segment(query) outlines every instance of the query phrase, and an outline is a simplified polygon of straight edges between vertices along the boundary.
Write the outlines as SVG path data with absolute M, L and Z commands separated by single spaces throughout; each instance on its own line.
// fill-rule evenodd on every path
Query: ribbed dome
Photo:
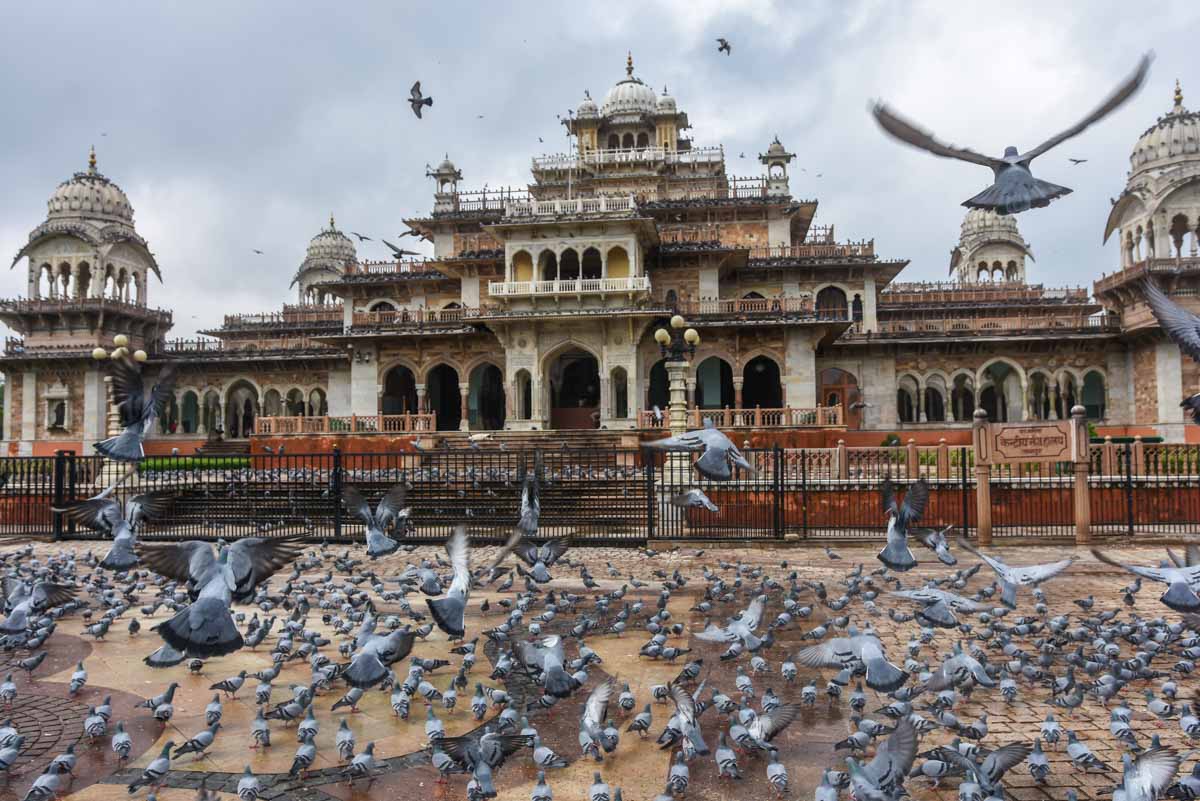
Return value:
M 1001 215 L 991 210 L 979 208 L 972 208 L 967 212 L 961 225 L 960 239 L 964 242 L 975 237 L 985 236 L 989 238 L 1009 239 L 1024 246 L 1024 241 L 1019 231 L 1015 217 L 1011 215 Z
M 1182 156 L 1200 155 L 1200 113 L 1188 111 L 1183 105 L 1183 97 L 1181 88 L 1177 80 L 1173 107 L 1169 113 L 1162 117 L 1139 138 L 1130 157 L 1131 166 L 1134 173 L 1167 165 Z
M 97 171 L 94 151 L 90 154 L 88 170 L 74 174 L 71 178 L 58 186 L 48 201 L 48 219 L 77 218 L 97 219 L 133 225 L 133 209 L 125 193 L 114 183 Z
M 585 90 L 585 99 L 579 105 L 576 110 L 576 118 L 595 118 L 599 116 L 598 108 L 594 100 L 590 97 L 590 93 Z
M 675 113 L 677 110 L 677 105 L 674 97 L 669 94 L 666 87 L 664 87 L 662 95 L 657 98 L 656 105 L 658 113 Z
M 335 227 L 334 220 L 331 215 L 329 228 L 323 230 L 312 238 L 308 247 L 304 266 L 313 266 L 321 262 L 331 262 L 341 266 L 356 261 L 356 250 L 352 241 Z
M 453 162 L 449 159 L 447 155 L 437 167 L 437 172 L 446 172 L 451 173 L 456 172 L 457 169 Z
M 609 90 L 601 106 L 600 113 L 605 117 L 621 114 L 633 114 L 638 113 L 653 114 L 657 107 L 657 99 L 652 89 L 641 81 L 633 76 L 633 64 L 631 54 L 627 59 L 626 69 L 627 78 L 619 82 Z

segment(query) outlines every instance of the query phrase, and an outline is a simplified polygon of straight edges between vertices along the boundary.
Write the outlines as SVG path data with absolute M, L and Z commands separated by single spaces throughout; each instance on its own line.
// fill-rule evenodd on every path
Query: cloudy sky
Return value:
M 166 284 L 150 286 L 151 303 L 175 309 L 177 336 L 217 324 L 227 311 L 267 311 L 295 298 L 288 286 L 309 240 L 334 212 L 341 228 L 389 238 L 403 229 L 401 218 L 428 212 L 433 198 L 423 167 L 449 152 L 472 187 L 525 184 L 531 156 L 566 147 L 556 116 L 575 106 L 588 88 L 598 100 L 623 74 L 625 53 L 632 50 L 637 75 L 660 91 L 665 84 L 690 116 L 697 145 L 725 144 L 731 174 L 757 174 L 754 158 L 776 134 L 796 154 L 792 193 L 819 200 L 818 222 L 835 224 L 840 239 L 874 238 L 881 255 L 912 260 L 905 279 L 942 279 L 963 213 L 958 204 L 988 184 L 986 170 L 909 150 L 882 136 L 865 113 L 869 98 L 883 98 L 948 140 L 997 154 L 1009 143 L 1028 149 L 1090 110 L 1152 48 L 1158 55 L 1147 87 L 1115 115 L 1035 164 L 1037 175 L 1075 188 L 1073 195 L 1018 219 L 1037 259 L 1030 278 L 1055 285 L 1086 284 L 1118 262 L 1115 248 L 1099 242 L 1110 199 L 1122 190 L 1131 145 L 1170 106 L 1175 78 L 1182 78 L 1188 106 L 1200 107 L 1200 75 L 1194 51 L 1200 36 L 1200 5 L 1189 1 L 1151 3 L 792 2 L 699 0 L 584 3 L 402 3 L 208 2 L 28 3 L 0 11 L 0 109 L 0 252 L 8 262 L 45 214 L 45 201 L 56 185 L 85 164 L 88 146 L 96 144 L 101 170 L 125 189 L 135 207 L 137 227 L 157 254 Z M 418 77 L 436 104 L 417 121 L 402 100 Z M 18 296 L 25 291 L 25 265 L 0 273 L 0 297 Z M 716 35 L 734 43 L 731 58 L 715 51 Z M 359 257 L 383 258 L 385 249 L 367 242 Z M 1089 160 L 1071 167 L 1068 155 Z

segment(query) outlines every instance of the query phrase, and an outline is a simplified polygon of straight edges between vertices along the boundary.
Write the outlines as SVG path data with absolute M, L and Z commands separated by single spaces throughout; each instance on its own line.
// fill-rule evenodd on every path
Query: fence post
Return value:
M 837 476 L 839 480 L 846 480 L 848 477 L 848 467 L 846 446 L 844 440 L 839 440 L 837 444 L 836 454 L 837 464 Z
M 54 457 L 52 480 L 53 484 L 52 489 L 53 509 L 61 508 L 65 502 L 66 464 L 66 451 L 56 449 Z M 52 540 L 57 541 L 62 538 L 63 530 L 63 516 L 61 512 L 52 511 Z
M 960 462 L 960 487 L 962 522 L 962 536 L 967 538 L 969 530 L 969 497 L 970 487 L 968 457 L 969 449 L 963 445 L 959 448 Z
M 807 489 L 807 453 L 806 449 L 801 449 L 800 453 L 801 475 L 801 499 L 802 521 L 802 537 L 807 538 L 809 534 L 808 528 Z
M 783 469 L 782 464 L 783 451 L 777 444 L 773 449 L 773 483 L 772 488 L 774 497 L 773 512 L 773 520 L 774 536 L 778 539 L 782 539 L 784 535 L 783 506 Z
M 946 479 L 950 478 L 950 470 L 948 446 L 945 437 L 939 439 L 938 448 L 936 454 L 936 475 L 938 479 Z
M 1132 538 L 1134 534 L 1134 495 L 1132 478 L 1133 474 L 1132 462 L 1136 452 L 1135 446 L 1127 442 L 1124 446 L 1125 450 L 1125 479 L 1124 484 L 1126 499 L 1126 506 L 1128 535 Z
M 656 519 L 655 512 L 656 504 L 655 467 L 655 458 L 652 454 L 648 459 L 647 452 L 643 449 L 641 453 L 644 469 L 644 478 L 646 486 L 647 508 L 647 539 L 652 540 L 656 538 Z
M 991 545 L 992 531 L 990 489 L 990 465 L 986 456 L 988 452 L 987 433 L 987 412 L 981 408 L 974 411 L 973 430 L 973 438 L 975 457 L 977 536 L 979 545 L 986 546 Z
M 906 448 L 906 455 L 907 477 L 914 480 L 920 478 L 920 473 L 919 452 L 914 439 L 910 438 L 907 443 Z
M 1133 474 L 1140 476 L 1144 474 L 1145 467 L 1144 444 L 1141 435 L 1135 435 L 1133 445 L 1133 453 L 1134 467 Z
M 1076 405 L 1071 410 L 1071 433 L 1074 438 L 1075 447 L 1074 474 L 1075 538 L 1076 544 L 1087 544 L 1091 542 L 1090 525 L 1090 507 L 1088 477 L 1089 471 L 1089 444 L 1086 419 L 1086 409 L 1081 405 Z
M 339 447 L 334 445 L 332 453 L 332 466 L 330 478 L 331 500 L 333 507 L 333 531 L 335 540 L 340 538 L 342 533 L 341 506 L 342 478 L 342 455 Z
M 1102 476 L 1110 476 L 1119 475 L 1116 463 L 1116 449 L 1112 441 L 1111 435 L 1105 435 L 1102 447 L 1101 472 Z

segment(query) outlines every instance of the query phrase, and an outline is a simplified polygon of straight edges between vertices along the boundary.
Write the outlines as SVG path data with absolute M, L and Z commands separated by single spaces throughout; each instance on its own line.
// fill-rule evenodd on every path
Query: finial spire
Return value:
M 631 51 L 627 51 L 627 59 L 626 68 L 627 76 L 632 77 L 633 75 L 633 63 Z
M 1182 110 L 1183 106 L 1183 95 L 1180 80 L 1177 78 L 1175 86 L 1174 99 L 1174 109 L 1177 111 Z
M 93 144 L 90 148 L 88 161 L 88 165 L 89 171 L 95 172 L 97 168 L 97 162 L 95 149 Z
M 331 231 L 336 229 L 335 221 L 333 213 L 331 211 L 330 216 L 329 225 Z

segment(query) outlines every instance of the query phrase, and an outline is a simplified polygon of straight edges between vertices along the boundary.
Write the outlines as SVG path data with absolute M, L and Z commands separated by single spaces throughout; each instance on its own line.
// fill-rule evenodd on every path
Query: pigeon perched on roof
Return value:
M 1134 72 L 1123 81 L 1098 107 L 1076 124 L 1057 134 L 1031 150 L 1022 153 L 1014 146 L 1007 147 L 1002 157 L 996 158 L 941 142 L 932 134 L 893 112 L 880 101 L 873 105 L 872 112 L 879 125 L 893 137 L 938 156 L 969 162 L 990 168 L 994 176 L 994 184 L 961 204 L 967 207 L 988 209 L 1001 214 L 1013 214 L 1048 205 L 1052 200 L 1070 193 L 1071 189 L 1034 178 L 1029 168 L 1034 159 L 1082 132 L 1120 107 L 1142 86 L 1149 71 L 1151 55 L 1143 56 Z

